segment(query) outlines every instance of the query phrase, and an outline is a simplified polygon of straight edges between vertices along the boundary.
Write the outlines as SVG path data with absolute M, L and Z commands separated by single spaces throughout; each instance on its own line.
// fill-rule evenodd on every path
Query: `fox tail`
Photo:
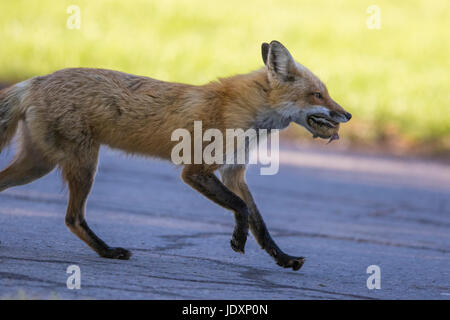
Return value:
M 0 90 L 0 152 L 12 139 L 16 131 L 20 119 L 23 118 L 26 109 L 23 103 L 25 97 L 28 92 L 29 84 L 28 80 L 17 84 Z

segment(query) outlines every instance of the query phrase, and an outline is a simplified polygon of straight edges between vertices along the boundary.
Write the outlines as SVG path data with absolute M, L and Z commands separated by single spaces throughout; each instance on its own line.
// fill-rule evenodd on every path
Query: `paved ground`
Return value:
M 130 158 L 104 148 L 95 186 L 88 203 L 88 221 L 93 229 L 111 245 L 131 248 L 134 254 L 129 261 L 101 259 L 63 225 L 67 194 L 56 171 L 33 184 L 7 190 L 0 195 L 0 297 L 52 298 L 137 299 L 364 299 L 373 298 L 396 299 L 450 299 L 450 166 L 413 161 L 319 152 L 310 150 L 296 151 L 286 149 L 282 151 L 280 173 L 274 176 L 259 176 L 257 167 L 250 170 L 248 181 L 268 226 L 279 245 L 288 253 L 308 257 L 301 271 L 280 269 L 257 245 L 251 236 L 243 256 L 231 250 L 229 242 L 233 226 L 232 214 L 211 203 L 182 183 L 179 177 L 180 171 L 168 163 L 139 158 Z M 66 289 L 67 267 L 73 263 L 81 267 L 81 290 Z M 367 290 L 368 265 L 378 265 L 381 269 L 381 290 Z M 0 165 L 4 166 L 12 154 L 0 156 Z

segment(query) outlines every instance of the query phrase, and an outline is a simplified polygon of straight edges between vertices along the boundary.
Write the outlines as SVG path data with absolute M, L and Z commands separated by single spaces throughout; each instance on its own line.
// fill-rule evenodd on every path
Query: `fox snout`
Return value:
M 334 111 L 335 110 L 331 111 L 330 110 L 329 116 L 330 114 L 331 119 L 337 122 L 347 122 L 352 118 L 352 114 L 344 110 L 340 111 L 342 112 Z
M 330 141 L 339 139 L 338 131 L 340 127 L 340 123 L 344 123 L 349 121 L 353 116 L 336 103 L 334 102 L 330 105 L 331 104 L 326 105 L 309 107 L 305 115 L 306 121 L 300 121 L 299 124 L 303 125 L 307 130 L 313 133 L 313 137 L 330 138 Z
M 328 115 L 330 118 L 332 120 L 339 123 L 343 123 L 347 122 L 352 118 L 352 114 L 348 112 L 340 105 L 332 99 L 327 91 L 326 91 L 324 97 L 325 102 L 324 106 L 329 110 Z

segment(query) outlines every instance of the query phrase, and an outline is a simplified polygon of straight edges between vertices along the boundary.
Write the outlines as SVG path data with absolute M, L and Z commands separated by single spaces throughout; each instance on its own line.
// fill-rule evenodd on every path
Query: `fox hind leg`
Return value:
M 47 174 L 54 169 L 55 164 L 45 157 L 43 154 L 31 141 L 28 129 L 25 124 L 22 124 L 20 131 L 20 143 L 16 157 L 11 162 L 4 170 L 0 172 L 0 192 L 11 187 L 27 184 Z
M 98 147 L 94 155 L 92 153 L 81 161 L 72 161 L 62 165 L 62 174 L 68 185 L 70 195 L 65 221 L 69 229 L 95 251 L 102 257 L 116 259 L 128 260 L 131 256 L 131 252 L 122 248 L 114 248 L 110 247 L 93 232 L 89 227 L 85 219 L 85 209 L 86 201 L 92 187 L 97 166 L 98 154 Z

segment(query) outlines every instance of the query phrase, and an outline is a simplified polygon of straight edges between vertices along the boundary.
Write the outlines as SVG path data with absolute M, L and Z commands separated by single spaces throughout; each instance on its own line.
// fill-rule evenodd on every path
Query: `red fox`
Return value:
M 314 135 L 329 139 L 335 135 L 340 123 L 350 121 L 351 115 L 331 99 L 325 86 L 312 72 L 295 61 L 285 47 L 278 41 L 262 44 L 262 57 L 265 67 L 248 74 L 234 76 L 199 86 L 166 82 L 142 76 L 138 76 L 110 70 L 83 68 L 64 69 L 45 76 L 34 77 L 0 91 L 0 152 L 8 143 L 18 130 L 20 142 L 17 156 L 0 174 L 0 192 L 11 187 L 29 183 L 47 174 L 57 166 L 61 170 L 63 179 L 68 184 L 69 198 L 65 221 L 68 228 L 102 257 L 117 259 L 130 259 L 131 252 L 123 248 L 109 246 L 90 229 L 85 219 L 85 205 L 95 177 L 100 146 L 105 145 L 130 153 L 169 159 L 175 142 L 171 140 L 171 133 L 178 128 L 192 129 L 194 121 L 202 121 L 205 128 L 216 128 L 223 131 L 227 128 L 251 128 L 284 129 L 292 122 L 302 125 Z M 306 259 L 285 254 L 277 245 L 271 237 L 250 192 L 245 180 L 246 165 L 190 164 L 184 166 L 181 176 L 186 183 L 211 200 L 234 213 L 236 223 L 231 241 L 232 249 L 243 254 L 249 227 L 259 244 L 280 266 L 298 271 Z M 217 170 L 220 174 L 221 180 L 214 174 Z

